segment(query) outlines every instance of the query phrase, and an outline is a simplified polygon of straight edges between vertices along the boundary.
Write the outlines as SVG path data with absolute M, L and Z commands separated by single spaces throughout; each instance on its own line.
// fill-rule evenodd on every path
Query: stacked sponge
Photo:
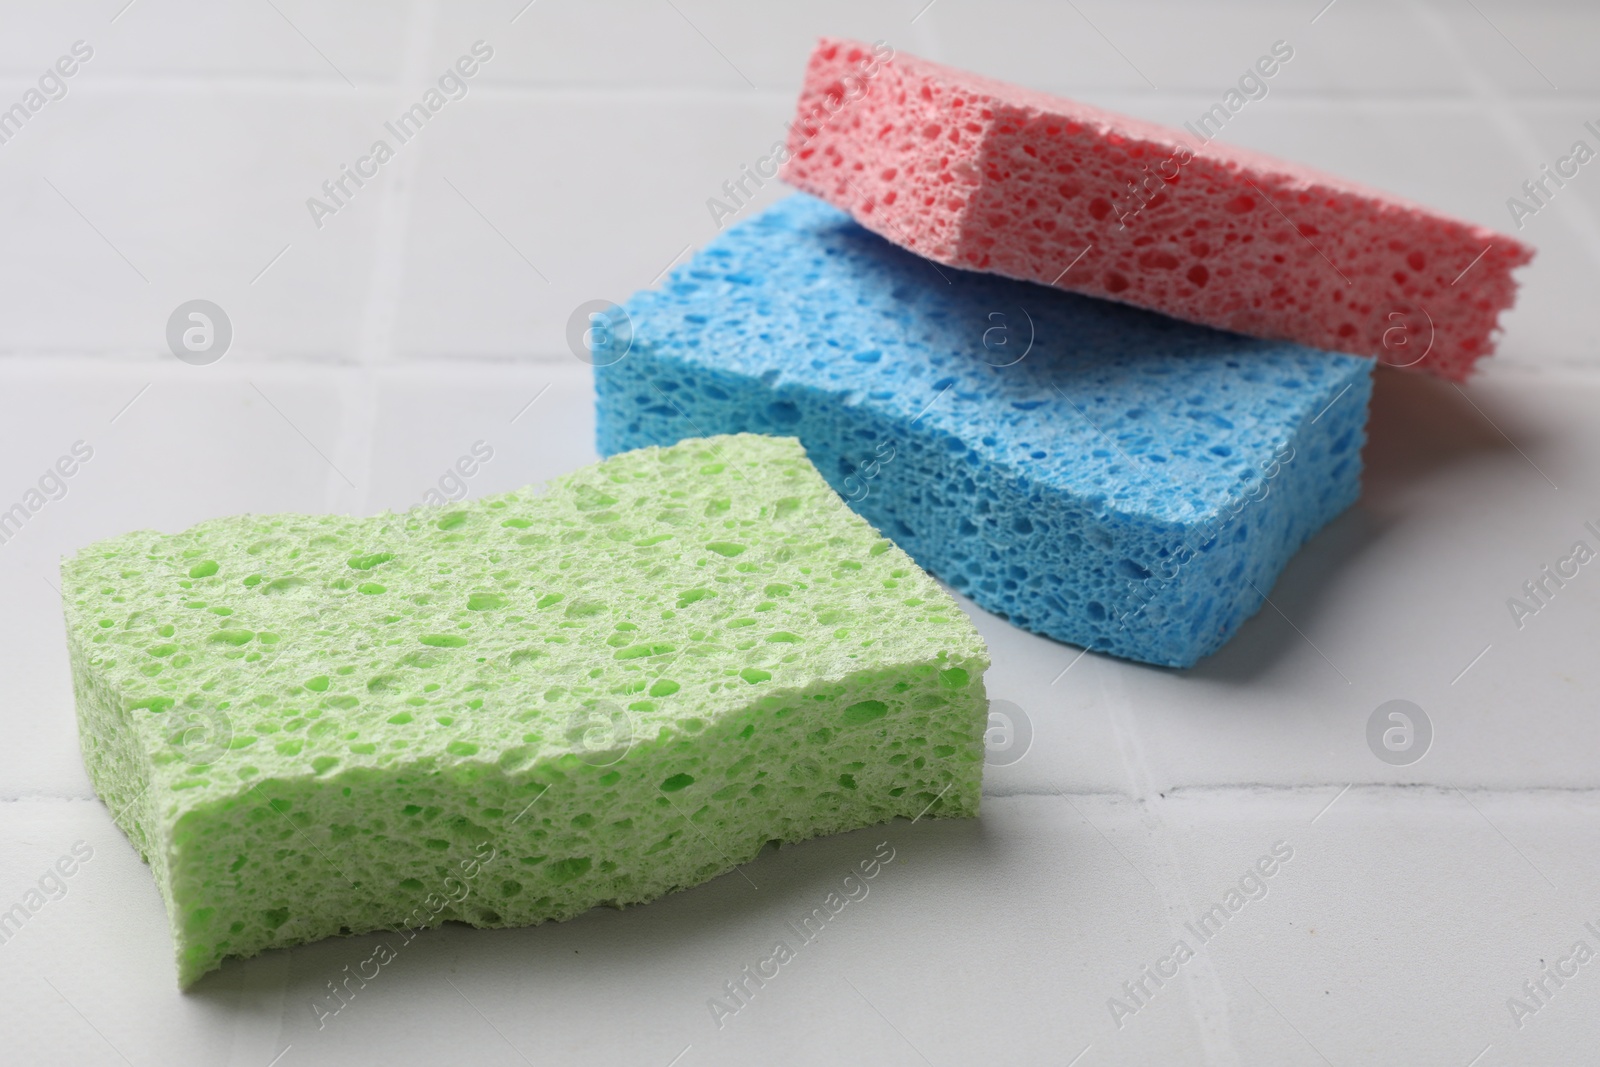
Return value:
M 1530 261 L 1534 250 L 1516 240 L 1415 204 L 1302 166 L 907 56 L 884 62 L 881 49 L 845 40 L 822 40 L 810 59 L 783 176 L 787 181 L 850 212 L 864 226 L 940 263 L 1040 282 L 1140 306 L 1197 323 L 1371 356 L 1460 380 L 1491 350 L 1498 315 L 1515 300 L 1513 269 Z
M 657 291 L 638 294 L 614 314 L 595 351 L 599 447 L 604 454 L 711 432 L 795 433 L 839 492 L 930 571 L 992 612 L 1051 637 L 1149 663 L 1186 668 L 1220 647 L 1255 610 L 1296 548 L 1357 498 L 1371 370 L 1371 354 L 1459 380 L 1490 350 L 1498 316 L 1515 297 L 1511 271 L 1533 255 L 1521 242 L 1309 169 L 1211 143 L 1189 145 L 1179 133 L 851 41 L 823 39 L 810 59 L 782 175 L 805 192 L 720 235 Z
M 63 589 L 84 759 L 98 792 L 153 869 L 166 903 L 184 986 L 225 959 L 335 934 L 461 921 L 492 927 L 565 918 L 599 904 L 623 905 L 701 882 L 753 857 L 763 846 L 920 814 L 977 814 L 986 721 L 984 644 L 952 599 L 835 497 L 792 439 L 725 437 L 636 452 L 557 480 L 543 496 L 524 490 L 453 508 L 367 518 L 293 515 L 216 519 L 177 535 L 135 532 L 87 548 L 63 565 Z
M 627 329 L 605 329 L 596 360 L 599 449 L 608 454 L 710 432 L 794 433 L 839 493 L 936 576 L 1017 624 L 1065 641 L 1156 664 L 1187 667 L 1222 645 L 1255 610 L 1295 548 L 1357 497 L 1371 361 L 1192 326 L 1132 308 L 983 274 L 942 270 L 866 231 L 841 211 L 797 194 L 712 242 L 658 291 L 640 293 L 626 304 L 632 347 L 619 359 L 613 350 Z

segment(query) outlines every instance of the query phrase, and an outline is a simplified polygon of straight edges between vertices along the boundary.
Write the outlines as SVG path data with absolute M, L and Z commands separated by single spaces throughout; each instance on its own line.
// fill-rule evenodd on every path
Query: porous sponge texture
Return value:
M 791 184 L 841 207 L 874 232 L 941 263 L 1050 284 L 1242 333 L 1367 355 L 1460 381 L 1494 346 L 1498 317 L 1516 298 L 1512 270 L 1530 261 L 1534 250 L 1515 239 L 1313 169 L 901 54 L 875 63 L 868 45 L 824 38 L 810 58 L 782 175 Z
M 617 322 L 596 359 L 599 447 L 603 454 L 710 432 L 791 432 L 850 504 L 939 578 L 1016 624 L 1065 641 L 1156 664 L 1187 667 L 1216 649 L 1255 611 L 1294 550 L 1357 497 L 1372 360 L 1196 327 L 1137 309 L 988 275 L 937 267 L 874 235 L 831 206 L 798 194 L 717 238 L 657 290 L 637 294 L 621 309 L 631 320 L 631 347 L 618 359 L 627 329 Z
M 151 866 L 166 901 L 183 986 L 231 957 L 335 934 L 436 924 L 450 918 L 488 927 L 566 918 L 599 904 L 622 905 L 702 882 L 751 858 L 769 840 L 793 841 L 907 815 L 975 815 L 980 801 L 986 648 L 952 598 L 834 495 L 793 438 L 721 437 L 627 453 L 549 484 L 458 506 L 365 518 L 293 515 L 215 519 L 176 535 L 136 532 L 88 547 L 63 564 L 63 591 L 83 753 L 96 789 Z

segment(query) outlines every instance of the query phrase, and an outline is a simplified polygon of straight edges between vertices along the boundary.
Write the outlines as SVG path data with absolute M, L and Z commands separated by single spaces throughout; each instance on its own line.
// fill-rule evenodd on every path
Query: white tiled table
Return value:
M 624 298 L 716 232 L 703 201 L 780 136 L 814 36 L 849 34 L 1170 123 L 1202 111 L 1275 39 L 1292 41 L 1297 57 L 1227 129 L 1228 139 L 1300 158 L 1505 230 L 1505 199 L 1600 117 L 1600 10 L 1561 4 L 1298 2 L 1040 5 L 970 0 L 744 5 L 707 0 L 379 2 L 120 0 L 0 6 L 0 105 L 7 105 L 77 39 L 95 56 L 0 152 L 0 508 L 80 439 L 94 456 L 1 551 L 0 909 L 81 840 L 94 854 L 0 951 L 4 1063 L 674 1063 L 1550 1065 L 1600 1062 L 1600 961 L 1584 965 L 1518 1026 L 1506 1001 L 1580 940 L 1600 951 L 1600 853 L 1600 563 L 1585 569 L 1519 630 L 1505 602 L 1600 520 L 1600 169 L 1586 168 L 1521 234 L 1540 248 L 1497 359 L 1465 389 L 1389 372 L 1378 380 L 1364 499 L 1302 551 L 1234 643 L 1186 674 L 1118 662 L 1032 636 L 971 609 L 994 654 L 990 693 L 1023 709 L 1034 735 L 1026 756 L 989 774 L 981 819 L 894 824 L 769 853 L 738 875 L 645 906 L 527 930 L 426 932 L 321 1030 L 310 1003 L 377 939 L 336 939 L 227 966 L 186 996 L 176 992 L 164 916 L 150 876 L 92 794 L 78 758 L 54 574 L 61 553 L 135 526 L 176 529 L 225 512 L 405 508 L 478 439 L 496 450 L 469 487 L 475 495 L 548 478 L 594 459 L 589 372 L 565 350 L 566 319 L 582 300 Z M 480 38 L 495 57 L 344 211 L 314 227 L 304 201 Z M 896 854 L 870 890 L 720 1029 L 706 1003 L 883 840 Z M 174 306 L 199 296 L 227 309 L 236 341 L 221 363 L 190 368 L 165 353 L 164 324 Z M 1404 768 L 1378 761 L 1364 739 L 1369 714 L 1397 697 L 1425 708 L 1436 735 L 1425 759 Z M 1276 844 L 1293 855 L 1203 946 L 1188 929 Z M 1107 1005 L 1178 939 L 1197 951 L 1119 1025 Z

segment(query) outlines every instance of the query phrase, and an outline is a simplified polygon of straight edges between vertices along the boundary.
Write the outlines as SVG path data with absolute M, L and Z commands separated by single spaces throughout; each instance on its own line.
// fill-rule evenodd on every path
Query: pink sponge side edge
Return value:
M 1029 280 L 1139 306 L 1205 325 L 1378 357 L 1386 362 L 1460 380 L 1493 348 L 1499 316 L 1516 298 L 1512 270 L 1532 260 L 1534 249 L 1507 236 L 1312 168 L 1185 134 L 1149 123 L 857 42 L 823 38 L 810 59 L 782 174 L 788 182 L 847 211 L 871 230 L 937 262 Z

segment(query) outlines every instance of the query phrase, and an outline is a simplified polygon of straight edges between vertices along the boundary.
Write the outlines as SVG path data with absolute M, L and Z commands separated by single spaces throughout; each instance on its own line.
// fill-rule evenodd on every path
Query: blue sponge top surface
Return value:
M 1323 406 L 1328 388 L 1368 360 L 1191 325 L 1146 311 L 1033 284 L 936 265 L 869 233 L 840 210 L 798 193 L 724 234 L 671 275 L 661 289 L 633 296 L 626 309 L 632 323 L 609 332 L 613 345 L 631 328 L 631 344 L 711 370 L 758 378 L 773 389 L 767 420 L 780 428 L 786 421 L 784 388 L 815 389 L 908 421 L 999 467 L 1073 495 L 1091 508 L 1183 524 L 1214 513 L 1261 481 L 1260 463 Z M 595 362 L 609 359 L 602 343 Z

